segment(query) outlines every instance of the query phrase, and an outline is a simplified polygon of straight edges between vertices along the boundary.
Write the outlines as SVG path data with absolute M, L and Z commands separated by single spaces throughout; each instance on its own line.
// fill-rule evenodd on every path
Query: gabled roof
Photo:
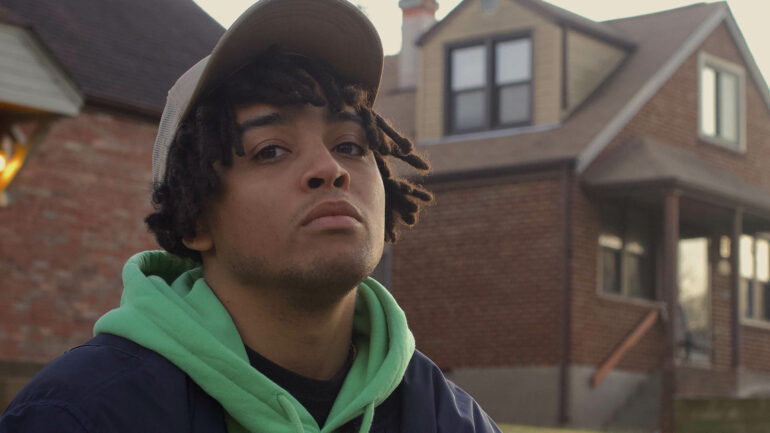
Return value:
M 577 163 L 577 171 L 582 172 L 627 123 L 676 71 L 682 64 L 720 24 L 724 23 L 730 33 L 735 44 L 742 56 L 750 76 L 754 82 L 766 105 L 770 110 L 770 91 L 726 3 L 720 2 L 706 5 L 692 5 L 714 8 L 713 12 L 703 19 L 684 43 L 675 45 L 677 49 L 667 60 L 644 84 L 590 142 L 580 154 Z M 661 44 L 668 43 L 666 37 L 660 38 L 661 34 L 658 23 L 654 19 L 658 16 L 669 15 L 664 12 L 640 17 L 636 19 L 611 21 L 607 23 L 625 27 L 627 32 L 646 34 L 650 44 L 654 42 Z
M 541 0 L 505 0 L 508 1 L 515 1 L 525 7 L 529 8 L 560 25 L 571 27 L 615 45 L 629 49 L 634 48 L 634 43 L 625 37 L 613 27 L 600 22 L 593 21 L 584 17 Z M 451 20 L 473 1 L 479 0 L 463 0 L 443 19 L 438 22 L 420 37 L 417 42 L 417 45 L 423 45 L 439 32 L 442 27 Z
M 642 137 L 628 141 L 610 150 L 607 155 L 587 169 L 583 176 L 583 184 L 588 188 L 595 191 L 608 190 L 625 191 L 642 188 L 676 188 L 698 194 L 707 194 L 722 203 L 735 203 L 759 215 L 770 213 L 770 193 L 759 187 L 743 181 L 737 174 L 717 168 L 708 161 L 701 159 L 694 152 L 656 141 L 648 137 Z
M 705 193 L 729 202 L 736 202 L 761 214 L 770 213 L 770 193 L 759 187 L 749 184 L 733 173 L 719 169 L 709 162 L 698 157 L 694 152 L 658 142 L 648 137 L 643 137 L 630 141 L 614 148 L 604 157 L 584 172 L 583 183 L 588 187 L 594 189 L 640 187 L 647 185 L 654 187 L 663 184 L 668 187 L 673 187 Z
M 66 0 L 2 0 L 2 6 L 32 25 L 43 41 L 75 79 L 88 101 L 151 115 L 159 115 L 165 102 L 167 92 L 173 83 L 186 69 L 208 54 L 224 30 L 191 0 Z
M 560 124 L 522 128 L 514 130 L 499 130 L 442 138 L 418 143 L 419 149 L 427 154 L 431 161 L 434 175 L 469 171 L 490 170 L 563 161 L 577 161 L 579 170 L 585 168 L 606 145 L 654 94 L 719 24 L 732 19 L 724 2 L 694 5 L 652 14 L 605 22 L 625 38 L 635 44 L 636 50 L 590 98 L 581 108 Z
M 21 27 L 29 27 L 30 23 L 17 14 L 10 10 L 0 5 L 0 22 L 7 24 L 16 26 Z

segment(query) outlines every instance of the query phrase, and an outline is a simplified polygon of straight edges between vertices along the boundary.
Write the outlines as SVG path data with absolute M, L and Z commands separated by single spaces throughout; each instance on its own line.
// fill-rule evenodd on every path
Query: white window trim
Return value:
M 509 35 L 505 33 L 488 35 L 468 41 L 452 41 L 445 45 L 444 89 L 442 93 L 445 99 L 443 103 L 443 134 L 441 138 L 478 134 L 493 131 L 535 127 L 535 60 L 536 52 L 535 35 L 533 29 L 517 30 Z M 508 83 L 508 85 L 528 83 L 530 89 L 529 112 L 529 120 L 520 122 L 504 124 L 497 123 L 493 118 L 497 113 L 493 107 L 492 103 L 495 87 L 500 87 L 494 82 L 494 78 L 490 81 L 488 77 L 494 77 L 494 70 L 496 66 L 495 49 L 496 44 L 521 39 L 528 39 L 530 43 L 530 80 L 513 83 Z M 485 109 L 484 127 L 458 130 L 452 119 L 453 104 L 452 100 L 455 92 L 451 87 L 452 73 L 452 52 L 457 49 L 480 45 L 485 47 L 486 59 L 488 69 L 485 86 Z M 490 56 L 495 60 L 490 61 Z
M 721 147 L 734 152 L 742 153 L 746 153 L 746 131 L 747 127 L 746 110 L 746 83 L 745 70 L 741 65 L 733 63 L 704 52 L 700 52 L 698 58 L 697 81 L 697 96 L 698 103 L 697 110 L 697 124 L 698 136 L 701 140 Z M 738 142 L 733 142 L 717 137 L 705 134 L 702 129 L 702 109 L 701 104 L 702 72 L 705 66 L 709 66 L 718 70 L 723 70 L 738 76 Z
M 739 310 L 740 324 L 742 325 L 760 328 L 769 329 L 770 331 L 770 319 L 764 319 L 758 316 L 762 315 L 757 312 L 761 312 L 755 298 L 754 310 L 752 314 L 758 317 L 746 317 L 746 311 L 741 307 L 747 304 L 744 291 L 739 290 Z M 756 269 L 757 267 L 756 261 L 757 249 L 757 239 L 763 239 L 770 242 L 770 238 L 758 235 L 750 235 L 752 238 L 752 254 L 754 262 L 753 265 L 753 275 L 752 279 L 755 283 L 755 288 L 757 287 L 756 283 L 758 282 Z M 740 262 L 738 271 L 740 274 Z M 741 275 L 740 280 L 744 279 Z
M 759 319 L 747 318 L 743 316 L 740 323 L 742 326 L 746 326 L 754 328 L 759 328 L 770 331 L 770 321 L 767 321 Z

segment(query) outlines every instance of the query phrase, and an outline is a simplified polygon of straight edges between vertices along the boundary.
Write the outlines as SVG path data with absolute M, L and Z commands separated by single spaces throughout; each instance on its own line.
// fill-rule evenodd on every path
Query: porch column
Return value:
M 666 342 L 663 365 L 660 404 L 660 433 L 674 433 L 675 426 L 674 413 L 674 399 L 676 391 L 674 358 L 675 354 L 676 340 L 674 325 L 677 312 L 678 292 L 678 253 L 679 231 L 679 192 L 675 190 L 666 194 L 664 205 L 664 231 L 663 262 L 663 293 L 668 319 L 666 323 Z
M 730 245 L 730 292 L 731 314 L 731 362 L 733 369 L 737 369 L 741 366 L 740 351 L 740 306 L 739 302 L 740 278 L 740 237 L 743 231 L 743 208 L 736 208 L 733 214 L 732 229 Z

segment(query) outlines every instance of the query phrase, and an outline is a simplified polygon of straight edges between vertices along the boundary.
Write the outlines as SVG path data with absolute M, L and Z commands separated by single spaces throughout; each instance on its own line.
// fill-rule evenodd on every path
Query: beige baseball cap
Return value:
M 272 45 L 277 45 L 286 51 L 322 60 L 328 64 L 339 74 L 358 83 L 370 92 L 372 105 L 380 83 L 383 65 L 383 52 L 381 40 L 372 23 L 357 7 L 345 0 L 261 0 L 254 4 L 239 17 L 221 37 L 211 53 L 193 66 L 180 77 L 169 91 L 166 104 L 161 119 L 153 151 L 153 184 L 158 185 L 164 180 L 168 151 L 179 126 L 198 100 L 207 94 Z

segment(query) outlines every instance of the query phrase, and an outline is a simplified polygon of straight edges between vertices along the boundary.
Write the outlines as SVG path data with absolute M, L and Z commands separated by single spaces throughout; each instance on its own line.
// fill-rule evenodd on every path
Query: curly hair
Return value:
M 196 236 L 197 223 L 208 200 L 218 193 L 221 181 L 214 168 L 215 162 L 229 168 L 233 161 L 233 154 L 244 156 L 240 126 L 236 123 L 235 108 L 252 103 L 264 103 L 279 107 L 291 105 L 308 104 L 319 107 L 326 106 L 333 112 L 339 112 L 350 106 L 361 117 L 369 146 L 373 153 L 385 188 L 385 241 L 396 242 L 399 224 L 411 226 L 416 223 L 422 205 L 431 202 L 433 197 L 430 192 L 406 179 L 395 177 L 385 157 L 394 157 L 423 172 L 429 170 L 429 163 L 415 151 L 413 144 L 370 107 L 371 94 L 355 83 L 344 79 L 321 61 L 289 53 L 277 47 L 272 47 L 235 74 L 197 104 L 179 127 L 169 151 L 164 181 L 154 188 L 152 199 L 154 211 L 145 218 L 145 222 L 162 248 L 176 255 L 201 261 L 200 253 L 186 247 L 182 239 Z

